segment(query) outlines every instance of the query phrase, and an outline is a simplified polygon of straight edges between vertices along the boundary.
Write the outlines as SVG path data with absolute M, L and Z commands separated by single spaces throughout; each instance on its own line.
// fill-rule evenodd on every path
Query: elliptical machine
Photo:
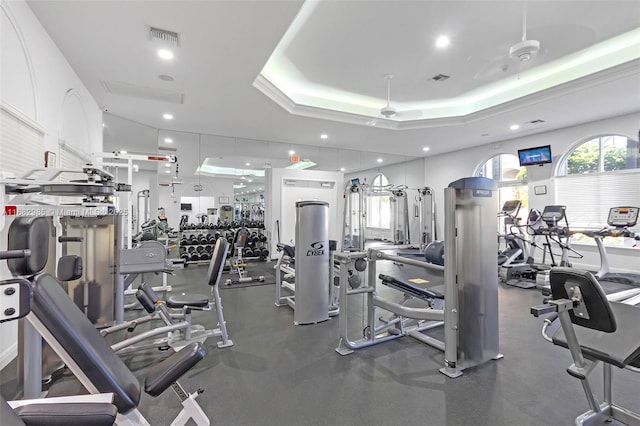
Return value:
M 521 200 L 507 200 L 504 204 L 501 210 L 498 214 L 498 218 L 503 218 L 503 233 L 498 234 L 498 244 L 504 239 L 505 245 L 504 249 L 498 251 L 498 266 L 508 266 L 514 264 L 521 264 L 526 262 L 525 253 L 526 249 L 523 235 L 521 230 L 518 216 L 521 206 Z

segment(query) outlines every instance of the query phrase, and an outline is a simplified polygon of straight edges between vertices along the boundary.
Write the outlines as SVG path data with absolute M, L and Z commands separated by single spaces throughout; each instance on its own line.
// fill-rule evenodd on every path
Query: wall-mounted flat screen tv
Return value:
M 180 206 L 180 210 L 183 211 L 191 211 L 192 209 L 192 204 L 190 203 L 181 203 Z
M 550 145 L 537 147 L 518 150 L 518 154 L 520 166 L 539 165 L 543 164 L 552 163 L 552 158 Z

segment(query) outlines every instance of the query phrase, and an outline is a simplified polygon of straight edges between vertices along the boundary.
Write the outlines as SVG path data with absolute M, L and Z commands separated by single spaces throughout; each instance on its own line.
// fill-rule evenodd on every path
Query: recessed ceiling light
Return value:
M 447 36 L 443 35 L 439 37 L 438 37 L 436 41 L 436 47 L 440 48 L 444 48 L 448 46 L 450 44 L 450 40 Z
M 328 139 L 328 135 L 326 134 L 321 134 L 320 136 L 321 140 L 322 138 L 323 140 Z
M 424 147 L 421 149 L 425 152 L 429 151 L 431 149 L 428 147 Z
M 252 179 L 247 179 L 247 180 L 250 184 L 252 181 Z
M 165 173 L 168 174 L 172 172 L 170 170 L 166 170 Z
M 512 130 L 516 130 L 520 128 L 520 126 L 518 124 L 514 124 L 510 126 L 511 131 Z
M 380 163 L 384 160 L 382 158 L 378 158 L 377 161 L 379 163 Z
M 346 170 L 343 166 L 341 169 L 340 167 L 340 171 L 343 172 Z
M 172 114 L 168 113 L 164 113 L 166 114 L 163 114 L 163 118 L 166 120 L 172 120 L 174 118 Z
M 171 164 L 170 163 L 166 163 L 165 166 L 166 168 L 170 168 L 171 166 Z
M 246 162 L 245 165 L 245 166 L 249 166 L 252 164 L 250 162 Z
M 170 60 L 174 58 L 174 55 L 172 51 L 165 49 L 161 49 L 157 51 L 159 57 L 166 60 Z
M 173 143 L 173 139 L 171 138 L 165 138 L 164 141 L 166 143 Z
M 129 153 L 125 150 L 122 150 L 118 153 L 122 154 L 126 154 Z
M 295 151 L 293 150 L 291 150 L 287 153 L 290 155 L 294 155 L 295 153 Z

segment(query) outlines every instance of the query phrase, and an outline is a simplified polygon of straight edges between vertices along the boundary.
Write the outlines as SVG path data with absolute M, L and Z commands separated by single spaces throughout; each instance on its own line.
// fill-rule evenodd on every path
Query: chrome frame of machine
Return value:
M 496 231 L 479 225 L 489 218 L 495 218 L 497 213 L 495 198 L 495 183 L 486 178 L 466 178 L 452 183 L 445 191 L 445 267 L 399 256 L 390 255 L 376 249 L 347 253 L 338 253 L 334 256 L 340 261 L 340 298 L 342 313 L 339 326 L 341 338 L 336 351 L 342 355 L 348 355 L 359 349 L 408 335 L 444 352 L 444 367 L 439 371 L 454 379 L 462 374 L 462 370 L 488 361 L 502 358 L 498 345 L 498 279 L 495 265 L 497 249 Z M 377 294 L 376 263 L 379 259 L 421 267 L 444 274 L 444 309 L 414 308 L 383 298 Z M 348 339 L 348 296 L 356 294 L 366 294 L 366 319 L 369 332 L 365 338 L 355 341 Z M 365 259 L 369 268 L 364 285 L 349 289 L 347 271 L 360 259 Z M 377 327 L 376 308 L 381 308 L 396 315 L 400 320 Z M 419 332 L 444 324 L 444 342 Z M 413 324 L 406 327 L 405 319 L 415 320 Z M 397 325 L 397 329 L 387 331 L 390 325 Z
M 409 214 L 407 191 L 410 189 L 404 186 L 371 187 L 357 179 L 353 179 L 345 185 L 344 196 L 343 228 L 339 247 L 344 251 L 364 251 L 367 238 L 367 230 L 366 219 L 368 214 L 365 200 L 371 190 L 381 190 L 386 191 L 391 195 L 392 209 L 392 222 L 391 226 L 392 238 L 391 244 L 410 246 L 411 242 Z M 422 250 L 435 239 L 435 207 L 432 189 L 427 187 L 417 189 L 418 194 L 415 198 L 420 231 L 419 245 Z
M 407 245 L 411 243 L 409 221 L 408 201 L 406 191 L 406 187 L 394 188 L 389 191 L 392 195 L 390 199 L 392 204 L 392 243 L 396 245 Z
M 435 226 L 435 204 L 432 189 L 428 187 L 418 188 L 418 195 L 415 197 L 418 204 L 418 210 L 420 238 L 419 242 L 420 250 L 424 251 L 427 245 L 436 239 Z

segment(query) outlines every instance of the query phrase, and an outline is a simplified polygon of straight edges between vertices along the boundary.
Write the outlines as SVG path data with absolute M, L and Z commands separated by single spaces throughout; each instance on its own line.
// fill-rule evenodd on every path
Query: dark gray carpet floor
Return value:
M 187 390 L 206 389 L 198 400 L 214 425 L 272 425 L 276 426 L 331 425 L 536 425 L 571 425 L 575 416 L 588 409 L 579 382 L 564 372 L 571 362 L 569 352 L 544 341 L 540 335 L 542 321 L 529 315 L 529 307 L 542 303 L 539 291 L 500 286 L 500 346 L 504 359 L 466 370 L 461 378 L 450 379 L 437 372 L 443 361 L 443 354 L 408 337 L 361 350 L 349 356 L 341 356 L 334 351 L 339 339 L 338 316 L 317 325 L 293 326 L 293 312 L 288 307 L 274 307 L 275 291 L 273 284 L 235 289 L 222 292 L 224 310 L 230 335 L 236 345 L 230 348 L 218 349 L 213 341 L 207 343 L 207 357 L 180 381 Z M 153 425 L 168 425 L 181 408 L 178 398 L 169 390 L 156 399 L 144 394 L 140 409 Z M 635 374 L 615 369 L 614 399 L 633 409 L 640 409 L 640 382 Z M 190 267 L 179 271 L 170 280 L 175 292 L 206 292 L 205 267 Z M 151 352 L 127 357 L 126 362 L 142 380 L 150 365 L 165 357 L 166 353 Z M 76 381 L 68 373 L 50 387 L 50 396 L 82 391 Z M 360 296 L 353 296 L 349 318 L 355 338 L 362 334 L 362 305 Z M 198 313 L 193 321 L 213 328 L 218 320 L 212 314 Z M 11 374 L 3 373 L 3 395 L 9 393 Z M 401 299 L 393 290 L 382 288 L 380 293 Z M 273 267 L 273 263 L 265 263 L 256 269 Z M 600 390 L 599 373 L 593 387 Z

